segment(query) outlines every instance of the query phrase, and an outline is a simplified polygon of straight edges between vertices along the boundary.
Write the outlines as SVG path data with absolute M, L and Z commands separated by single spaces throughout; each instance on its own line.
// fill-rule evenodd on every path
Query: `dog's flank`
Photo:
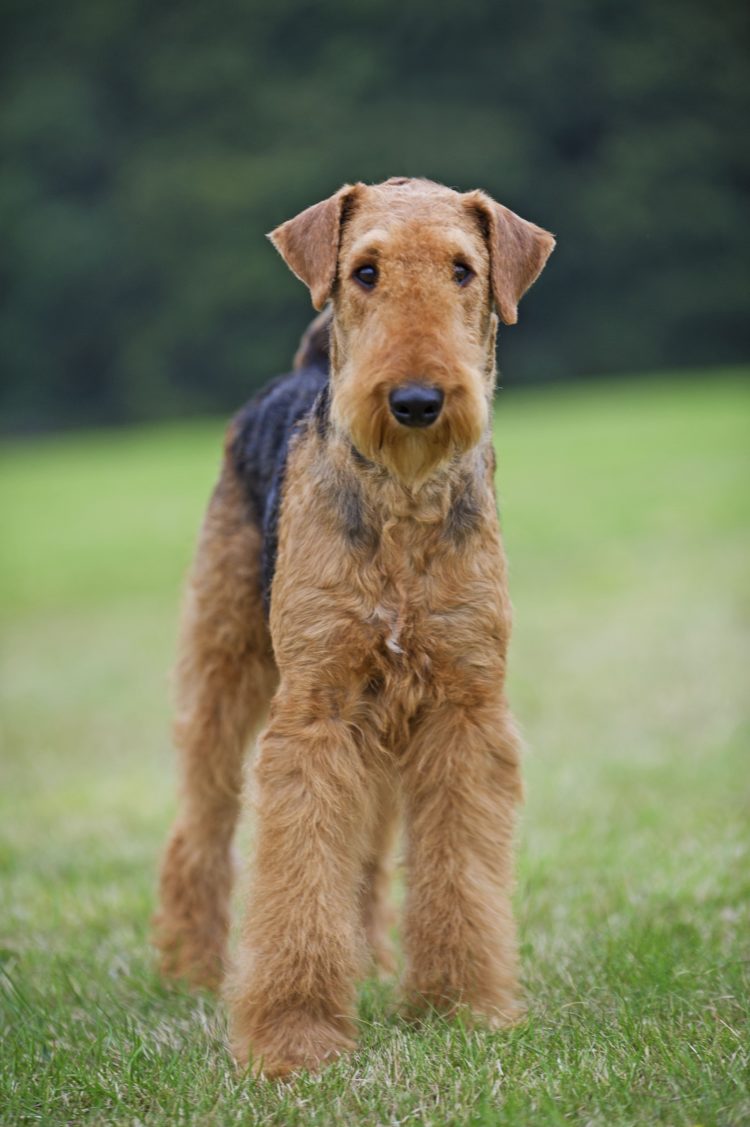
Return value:
M 177 741 L 184 774 L 180 810 L 163 863 L 156 935 L 165 971 L 205 984 L 222 980 L 226 959 L 231 841 L 237 816 L 244 749 L 269 714 L 254 767 L 257 843 L 242 935 L 228 978 L 232 1046 L 237 1060 L 271 1076 L 320 1066 L 355 1044 L 355 984 L 372 962 L 391 971 L 389 857 L 399 815 L 404 823 L 408 883 L 402 932 L 406 963 L 401 995 L 408 1011 L 436 1008 L 497 1026 L 515 1019 L 520 1011 L 515 930 L 511 908 L 514 812 L 521 795 L 518 737 L 503 693 L 511 614 L 495 501 L 490 409 L 494 387 L 496 312 L 507 325 L 553 247 L 552 237 L 479 192 L 459 193 L 428 182 L 398 178 L 377 186 L 350 185 L 276 229 L 271 239 L 292 270 L 308 285 L 316 308 L 332 303 L 305 334 L 290 374 L 274 382 L 235 417 L 228 434 L 221 480 L 208 509 L 188 590 L 178 671 Z

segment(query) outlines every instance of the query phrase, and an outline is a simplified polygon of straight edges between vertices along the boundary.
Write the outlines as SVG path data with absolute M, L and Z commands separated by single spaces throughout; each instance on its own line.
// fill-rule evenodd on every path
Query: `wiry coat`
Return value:
M 397 180 L 377 187 L 350 186 L 278 229 L 273 241 L 321 307 L 331 295 L 334 309 L 314 323 L 298 357 L 298 368 L 248 405 L 230 427 L 222 477 L 211 504 L 193 575 L 182 654 L 180 743 L 186 768 L 183 805 L 162 869 L 162 908 L 156 931 L 167 969 L 203 982 L 217 980 L 225 954 L 229 843 L 236 816 L 242 751 L 273 695 L 256 762 L 257 845 L 248 910 L 229 988 L 234 1052 L 272 1076 L 318 1064 L 353 1044 L 354 989 L 370 952 L 389 969 L 388 857 L 399 807 L 404 815 L 408 885 L 403 934 L 407 964 L 402 988 L 408 1006 L 467 1011 L 494 1024 L 518 1015 L 516 948 L 511 908 L 513 811 L 520 794 L 518 743 L 503 691 L 510 618 L 505 565 L 496 512 L 489 409 L 494 385 L 494 304 L 504 321 L 515 321 L 515 302 L 542 269 L 552 238 L 477 192 L 462 195 L 429 183 Z M 407 433 L 388 409 L 392 390 L 413 379 L 440 390 L 445 402 L 435 425 Z M 377 287 L 356 285 L 361 262 L 376 265 Z M 456 283 L 455 263 L 470 269 L 468 286 Z M 327 372 L 325 340 L 330 333 L 331 371 Z

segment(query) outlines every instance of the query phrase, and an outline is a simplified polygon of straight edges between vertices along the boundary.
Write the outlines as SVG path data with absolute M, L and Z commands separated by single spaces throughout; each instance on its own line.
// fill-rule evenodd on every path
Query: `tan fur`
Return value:
M 511 615 L 494 494 L 490 407 L 495 378 L 493 301 L 506 322 L 551 249 L 552 238 L 477 192 L 463 195 L 424 181 L 349 186 L 273 233 L 274 243 L 320 303 L 331 292 L 332 426 L 326 435 L 309 426 L 293 445 L 287 466 L 270 624 L 274 660 L 259 610 L 256 533 L 243 520 L 229 462 L 210 510 L 194 572 L 181 668 L 182 716 L 177 735 L 185 760 L 184 804 L 164 865 L 158 934 L 168 968 L 203 982 L 224 956 L 229 839 L 235 822 L 241 751 L 279 678 L 255 767 L 257 845 L 240 946 L 229 981 L 232 1045 L 237 1059 L 272 1077 L 319 1066 L 355 1044 L 355 985 L 372 956 L 390 970 L 388 859 L 399 808 L 404 812 L 408 882 L 403 938 L 407 962 L 402 991 L 409 1011 L 432 1007 L 499 1026 L 518 1016 L 517 955 L 511 904 L 514 809 L 521 796 L 518 740 L 503 690 Z M 388 392 L 409 379 L 439 386 L 445 393 L 444 413 L 432 428 L 410 432 L 389 415 Z M 365 292 L 351 277 L 363 262 L 377 262 L 381 275 L 373 292 Z M 457 286 L 452 269 L 458 258 L 477 274 L 466 287 Z M 362 527 L 354 537 L 341 499 L 352 498 Z

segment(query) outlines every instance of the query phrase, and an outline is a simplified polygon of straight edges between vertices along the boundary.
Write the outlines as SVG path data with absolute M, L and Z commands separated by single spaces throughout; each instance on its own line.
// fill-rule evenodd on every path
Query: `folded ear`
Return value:
M 507 325 L 516 324 L 518 317 L 516 304 L 540 274 L 555 245 L 555 239 L 549 232 L 523 219 L 480 190 L 466 194 L 467 205 L 477 214 L 487 241 L 490 257 L 490 275 L 493 298 L 501 320 Z
M 272 231 L 268 236 L 294 274 L 310 288 L 313 306 L 318 310 L 322 309 L 330 295 L 336 276 L 341 227 L 347 211 L 362 186 L 346 184 L 332 196 L 308 208 Z

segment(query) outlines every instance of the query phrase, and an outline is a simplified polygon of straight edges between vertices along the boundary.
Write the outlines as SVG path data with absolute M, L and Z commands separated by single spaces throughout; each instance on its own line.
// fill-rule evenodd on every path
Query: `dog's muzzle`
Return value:
M 388 399 L 391 413 L 398 423 L 404 426 L 414 428 L 426 428 L 436 422 L 441 412 L 444 400 L 444 394 L 439 388 L 431 387 L 420 383 L 412 382 L 396 388 L 389 395 Z

